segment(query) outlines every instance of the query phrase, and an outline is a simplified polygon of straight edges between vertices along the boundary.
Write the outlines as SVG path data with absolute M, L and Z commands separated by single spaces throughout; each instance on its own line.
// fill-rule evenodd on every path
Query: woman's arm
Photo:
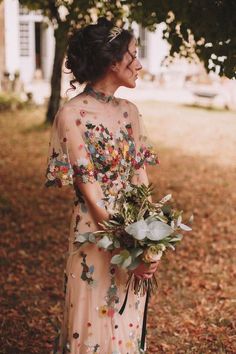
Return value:
M 103 197 L 104 199 L 104 194 L 99 183 L 96 180 L 92 183 L 86 184 L 81 182 L 79 178 L 76 178 L 75 181 L 76 186 L 78 187 L 82 194 L 85 200 L 91 216 L 94 222 L 98 225 L 98 229 L 100 228 L 98 224 L 98 223 L 102 223 L 102 221 L 107 221 L 109 218 L 109 214 L 106 209 L 101 207 L 98 205 L 98 201 L 102 200 Z
M 68 106 L 64 106 L 59 112 L 56 118 L 56 127 L 59 139 L 61 143 L 62 149 L 74 171 L 73 181 L 75 188 L 78 188 L 82 195 L 90 212 L 92 218 L 95 223 L 99 227 L 98 223 L 109 219 L 109 214 L 106 209 L 100 206 L 98 202 L 104 198 L 104 194 L 100 184 L 95 177 L 93 163 L 81 132 L 80 122 L 78 127 L 78 120 L 79 114 L 78 110 L 73 107 Z

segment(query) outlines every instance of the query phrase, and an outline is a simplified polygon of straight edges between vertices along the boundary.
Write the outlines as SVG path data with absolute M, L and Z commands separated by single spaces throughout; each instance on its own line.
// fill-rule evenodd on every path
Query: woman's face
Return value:
M 130 88 L 134 88 L 136 85 L 136 81 L 138 77 L 138 71 L 143 68 L 142 67 L 141 63 L 139 61 L 136 56 L 137 54 L 137 49 L 136 40 L 134 37 L 129 44 L 128 50 L 124 55 L 122 61 L 116 63 L 114 67 L 114 71 L 113 72 L 115 81 L 117 81 L 118 86 L 124 86 Z

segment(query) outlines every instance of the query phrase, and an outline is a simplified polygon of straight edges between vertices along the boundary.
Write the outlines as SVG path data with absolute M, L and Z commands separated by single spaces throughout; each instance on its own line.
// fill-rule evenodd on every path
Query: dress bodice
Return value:
M 53 185 L 60 186 L 69 184 L 73 185 L 75 177 L 84 183 L 98 181 L 106 197 L 113 199 L 120 189 L 125 187 L 130 183 L 135 173 L 146 164 L 155 164 L 158 162 L 157 157 L 151 146 L 147 144 L 145 138 L 140 130 L 140 118 L 136 106 L 127 100 L 111 97 L 104 101 L 104 97 L 97 97 L 92 93 L 85 91 L 70 102 L 70 115 L 61 113 L 56 116 L 52 129 L 52 133 L 50 143 L 50 151 L 46 176 L 47 180 L 46 185 L 49 186 Z

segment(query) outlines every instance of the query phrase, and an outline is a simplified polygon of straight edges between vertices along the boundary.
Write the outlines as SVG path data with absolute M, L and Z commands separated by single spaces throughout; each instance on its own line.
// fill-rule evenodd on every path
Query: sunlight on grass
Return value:
M 236 189 L 235 168 L 230 158 L 235 141 L 235 120 L 230 112 L 202 112 L 197 109 L 146 102 L 139 106 L 143 113 L 148 131 L 155 142 L 161 159 L 161 166 L 148 168 L 150 180 L 155 186 L 155 198 L 159 199 L 170 192 L 173 196 L 173 203 L 179 209 L 183 209 L 187 216 L 193 213 L 195 218 L 191 234 L 186 234 L 182 242 L 173 253 L 169 253 L 161 262 L 158 268 L 157 277 L 159 286 L 156 294 L 150 301 L 148 324 L 148 353 L 178 354 L 182 353 L 197 354 L 220 353 L 236 353 L 235 328 L 235 293 L 234 276 L 236 272 L 234 252 Z M 45 109 L 39 109 L 0 114 L 1 140 L 1 168 L 0 203 L 2 238 L 2 292 L 4 307 L 2 314 L 5 320 L 2 326 L 2 336 L 7 339 L 1 349 L 7 353 L 31 353 L 34 347 L 34 353 L 42 354 L 50 351 L 55 333 L 55 325 L 61 317 L 63 305 L 62 272 L 67 248 L 67 238 L 73 198 L 73 189 L 49 190 L 44 189 L 44 178 L 50 128 L 44 125 Z M 222 156 L 227 160 L 227 164 L 218 163 Z

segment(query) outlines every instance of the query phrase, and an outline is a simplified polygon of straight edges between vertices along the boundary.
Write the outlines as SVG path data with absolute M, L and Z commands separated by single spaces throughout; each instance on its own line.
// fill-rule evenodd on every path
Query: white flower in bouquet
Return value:
M 156 262 L 160 260 L 166 248 L 165 245 L 161 244 L 155 246 L 153 245 L 151 246 L 144 251 L 142 255 L 142 260 L 146 263 Z
M 145 220 L 140 220 L 131 224 L 126 227 L 125 226 L 125 231 L 129 234 L 133 236 L 134 238 L 138 240 L 142 240 L 147 237 L 147 236 L 149 232 L 149 228 Z
M 151 222 L 150 223 L 148 226 L 149 231 L 148 236 L 147 236 L 149 240 L 156 241 L 161 240 L 171 235 L 174 231 L 172 228 L 172 227 L 165 223 L 157 220 L 155 220 Z

